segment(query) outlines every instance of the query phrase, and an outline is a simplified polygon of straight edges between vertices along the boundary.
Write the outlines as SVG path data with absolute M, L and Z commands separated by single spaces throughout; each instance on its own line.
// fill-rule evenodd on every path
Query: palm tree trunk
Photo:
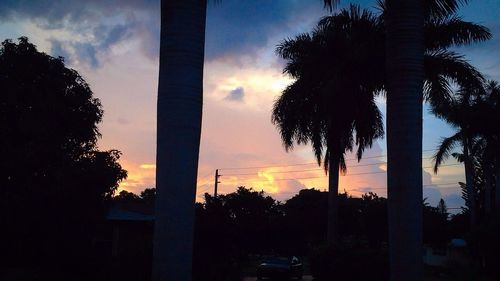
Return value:
M 423 32 L 424 22 L 422 0 L 387 0 L 387 6 L 388 14 L 386 39 L 387 49 L 387 70 L 388 76 L 387 99 L 387 139 L 388 161 L 388 206 L 390 261 L 390 280 L 395 281 L 419 281 L 423 280 L 422 239 L 422 132 L 423 70 L 424 41 Z
M 338 231 L 338 190 L 339 174 L 339 170 L 340 156 L 336 153 L 330 153 L 329 161 L 328 174 L 329 177 L 328 182 L 329 182 L 328 189 L 328 211 L 327 234 L 327 243 L 334 246 L 337 241 Z
M 160 63 L 157 108 L 157 166 L 156 177 L 157 197 L 156 201 L 153 260 L 153 281 L 175 280 L 191 281 L 193 242 L 194 212 L 199 148 L 201 131 L 204 51 L 206 7 L 206 0 L 161 0 L 161 9 Z
M 471 229 L 475 227 L 477 220 L 477 212 L 475 196 L 474 183 L 474 169 L 470 153 L 470 140 L 464 138 L 463 144 L 464 164 L 465 168 L 466 186 L 468 198 L 468 202 L 466 202 L 468 206 L 469 210 L 470 222 Z

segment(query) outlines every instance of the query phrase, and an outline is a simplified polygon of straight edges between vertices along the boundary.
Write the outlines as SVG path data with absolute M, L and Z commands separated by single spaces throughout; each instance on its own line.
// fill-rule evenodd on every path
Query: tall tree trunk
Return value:
M 422 0 L 387 0 L 387 7 L 388 15 L 386 32 L 388 85 L 387 90 L 387 139 L 388 161 L 388 209 L 389 231 L 390 269 L 390 280 L 395 281 L 421 281 L 423 277 L 422 212 L 422 123 L 424 38 L 423 33 L 424 21 Z
M 161 9 L 160 63 L 157 108 L 157 164 L 156 177 L 157 197 L 156 201 L 153 261 L 153 280 L 158 281 L 175 280 L 190 281 L 192 274 L 192 263 L 195 199 L 202 113 L 203 71 L 205 31 L 206 0 L 161 0 Z
M 471 229 L 476 226 L 477 218 L 477 210 L 475 197 L 474 182 L 474 168 L 471 157 L 470 152 L 470 141 L 468 138 L 464 138 L 463 143 L 464 165 L 465 169 L 466 185 L 468 200 L 467 204 L 469 209 L 469 215 L 470 225 Z
M 338 193 L 339 173 L 339 169 L 340 157 L 338 153 L 331 153 L 329 159 L 328 183 L 329 181 L 328 190 L 328 211 L 327 234 L 327 241 L 329 245 L 333 245 L 337 242 L 338 232 Z

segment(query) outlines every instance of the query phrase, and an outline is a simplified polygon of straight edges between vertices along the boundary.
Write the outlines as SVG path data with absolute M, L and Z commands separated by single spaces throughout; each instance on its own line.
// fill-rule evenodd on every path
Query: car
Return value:
M 257 268 L 257 279 L 270 278 L 275 279 L 289 279 L 293 277 L 298 279 L 302 279 L 303 271 L 303 266 L 301 261 L 297 257 L 294 256 L 290 257 L 273 257 L 267 258 L 262 261 Z

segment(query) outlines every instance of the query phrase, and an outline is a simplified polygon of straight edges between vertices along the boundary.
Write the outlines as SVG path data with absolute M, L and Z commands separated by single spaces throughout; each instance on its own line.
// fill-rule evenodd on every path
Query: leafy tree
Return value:
M 431 207 L 424 199 L 423 210 L 423 241 L 428 244 L 432 245 L 432 246 L 444 249 L 449 241 L 450 238 L 448 232 L 448 224 L 447 217 L 448 215 L 444 201 L 441 200 L 437 207 Z
M 135 201 L 142 199 L 141 197 L 136 194 L 135 193 L 124 190 L 123 190 L 119 192 L 118 195 L 113 197 L 114 200 Z
M 327 193 L 316 189 L 302 189 L 298 194 L 286 201 L 283 206 L 285 230 L 286 234 L 282 236 L 292 236 L 290 239 L 290 244 L 293 245 L 298 246 L 300 252 L 306 253 L 308 244 L 318 244 L 325 240 L 325 236 L 327 225 L 328 195 Z
M 154 204 L 156 197 L 156 188 L 147 188 L 140 193 L 140 198 L 146 202 L 148 204 L 150 204 L 154 206 Z
M 198 280 L 236 280 L 233 275 L 237 274 L 237 261 L 243 259 L 251 254 L 270 252 L 281 244 L 279 235 L 278 220 L 281 216 L 276 200 L 262 193 L 244 187 L 238 187 L 237 191 L 224 195 L 211 196 L 206 192 L 205 197 L 205 203 L 197 205 L 194 257 L 194 272 L 193 279 Z
M 75 264 L 90 248 L 90 236 L 97 220 L 103 218 L 105 207 L 121 180 L 125 179 L 127 174 L 118 163 L 121 154 L 118 150 L 102 151 L 97 150 L 97 141 L 100 135 L 97 125 L 102 119 L 103 111 L 99 100 L 95 98 L 89 86 L 76 71 L 65 67 L 63 58 L 55 58 L 40 52 L 24 36 L 16 43 L 6 39 L 0 46 L 0 127 L 2 131 L 0 146 L 2 157 L 0 161 L 0 207 L 1 219 L 5 226 L 2 241 L 3 256 L 9 263 L 23 261 L 50 262 L 54 257 L 63 262 Z

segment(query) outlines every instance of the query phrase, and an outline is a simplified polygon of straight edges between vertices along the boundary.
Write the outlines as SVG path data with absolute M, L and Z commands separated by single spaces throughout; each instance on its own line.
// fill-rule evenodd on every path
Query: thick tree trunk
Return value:
M 388 161 L 388 209 L 389 231 L 390 267 L 390 280 L 395 281 L 419 281 L 423 280 L 422 211 L 422 112 L 423 90 L 423 57 L 424 53 L 423 26 L 424 26 L 422 0 L 388 0 L 387 36 L 387 70 L 388 76 L 387 99 L 387 139 Z
M 466 185 L 468 200 L 466 203 L 469 209 L 469 217 L 471 230 L 475 227 L 477 222 L 477 209 L 475 197 L 474 182 L 474 169 L 473 164 L 471 158 L 469 146 L 470 142 L 465 138 L 463 142 L 464 165 L 465 169 Z
M 339 166 L 340 158 L 337 153 L 333 153 L 330 155 L 328 176 L 329 176 L 328 197 L 328 211 L 327 234 L 327 241 L 329 245 L 333 245 L 337 242 L 338 234 L 338 194 L 339 172 Z
M 192 261 L 195 200 L 199 147 L 201 130 L 203 78 L 206 0 L 161 0 L 161 11 L 160 64 L 157 109 L 157 164 L 156 179 L 157 197 L 156 201 L 153 262 L 153 281 L 177 280 L 190 281 L 192 274 Z

